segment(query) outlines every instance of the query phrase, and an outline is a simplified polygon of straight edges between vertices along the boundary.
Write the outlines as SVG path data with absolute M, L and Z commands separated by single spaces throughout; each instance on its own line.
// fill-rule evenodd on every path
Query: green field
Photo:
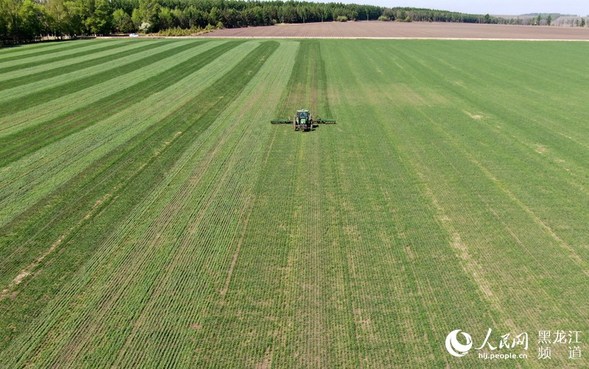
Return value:
M 323 40 L 197 40 L 89 40 L 0 50 L 0 368 L 233 368 L 368 368 L 589 367 L 589 43 L 562 42 Z M 291 126 L 269 124 L 271 119 L 288 117 L 302 107 L 338 122 L 307 133 L 294 132 Z M 457 328 L 472 335 L 473 348 L 462 358 L 452 357 L 444 346 L 447 335 Z M 503 334 L 528 334 L 529 347 L 481 347 L 490 327 L 490 345 L 497 346 Z M 483 354 L 528 354 L 528 358 L 483 360 Z M 539 359 L 539 348 L 551 347 L 551 359 Z M 551 331 L 549 342 L 539 342 L 539 331 Z

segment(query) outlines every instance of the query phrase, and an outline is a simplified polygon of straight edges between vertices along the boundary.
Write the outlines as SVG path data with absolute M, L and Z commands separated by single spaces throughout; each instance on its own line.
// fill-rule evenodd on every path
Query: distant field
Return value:
M 80 41 L 0 50 L 0 368 L 589 368 L 589 43 L 410 40 L 146 40 Z M 303 106 L 320 115 L 337 119 L 337 125 L 320 127 L 311 133 L 294 132 L 290 126 L 270 126 L 270 119 L 288 117 Z M 454 357 L 446 349 L 447 334 L 459 328 L 473 337 L 471 350 L 459 350 L 468 343 L 460 334 L 458 352 L 469 352 L 463 357 Z M 484 354 L 528 355 L 528 358 L 483 360 Z M 551 359 L 539 359 L 539 350 L 550 346 Z M 508 347 L 499 347 L 502 335 L 509 334 Z
M 336 22 L 298 24 L 281 24 L 273 26 L 238 28 L 217 30 L 206 35 L 207 37 L 275 37 L 310 38 L 411 38 L 442 39 L 514 39 L 537 40 L 582 40 L 589 41 L 589 28 L 501 25 L 487 24 L 439 23 L 417 22 L 411 23 L 365 21 L 342 23 Z

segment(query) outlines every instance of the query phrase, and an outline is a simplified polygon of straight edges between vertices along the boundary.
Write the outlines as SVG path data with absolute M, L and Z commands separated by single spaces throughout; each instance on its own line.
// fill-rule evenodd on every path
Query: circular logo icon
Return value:
M 452 355 L 456 357 L 461 357 L 465 356 L 472 347 L 472 338 L 469 333 L 463 332 L 459 329 L 458 329 L 449 333 L 445 341 L 445 345 L 448 352 Z M 460 332 L 466 341 L 466 343 L 464 344 L 458 341 L 458 335 Z

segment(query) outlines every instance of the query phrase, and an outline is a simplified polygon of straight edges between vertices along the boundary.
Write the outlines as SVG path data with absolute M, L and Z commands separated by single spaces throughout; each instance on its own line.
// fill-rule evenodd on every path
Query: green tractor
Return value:
M 333 119 L 326 119 L 318 118 L 314 119 L 308 109 L 301 109 L 297 110 L 293 120 L 280 119 L 272 120 L 271 121 L 272 124 L 292 124 L 295 131 L 310 131 L 317 127 L 320 124 L 334 124 L 337 122 Z

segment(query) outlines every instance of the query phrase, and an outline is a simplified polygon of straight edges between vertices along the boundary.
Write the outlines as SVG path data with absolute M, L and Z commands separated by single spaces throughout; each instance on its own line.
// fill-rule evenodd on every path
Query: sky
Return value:
M 552 13 L 571 14 L 584 16 L 589 15 L 589 0 L 485 0 L 353 0 L 342 1 L 342 2 L 368 4 L 389 7 L 403 6 L 456 11 L 468 13 L 503 15 L 515 15 L 533 13 Z

